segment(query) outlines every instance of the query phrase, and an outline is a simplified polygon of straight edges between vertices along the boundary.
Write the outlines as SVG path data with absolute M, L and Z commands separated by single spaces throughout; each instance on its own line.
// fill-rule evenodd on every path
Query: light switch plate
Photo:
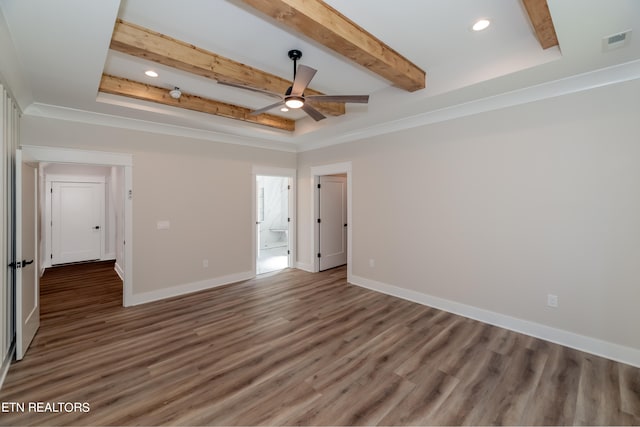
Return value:
M 170 221 L 166 220 L 161 220 L 163 221 L 158 220 L 160 221 L 157 221 L 157 229 L 160 230 L 165 230 L 170 228 Z

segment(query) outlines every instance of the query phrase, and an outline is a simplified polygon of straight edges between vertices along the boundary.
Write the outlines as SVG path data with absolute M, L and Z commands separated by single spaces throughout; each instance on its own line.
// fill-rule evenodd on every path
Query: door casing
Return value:
M 285 177 L 289 178 L 291 189 L 289 193 L 289 218 L 291 218 L 289 225 L 288 241 L 290 254 L 288 260 L 289 267 L 296 266 L 296 208 L 296 169 L 270 167 L 266 166 L 254 165 L 252 169 L 251 181 L 252 189 L 251 193 L 252 197 L 252 202 L 251 206 L 252 212 L 252 246 L 253 250 L 252 257 L 252 270 L 254 277 L 257 272 L 257 247 L 258 243 L 257 228 L 256 224 L 257 220 L 257 187 L 256 182 L 257 176 L 272 176 Z
M 133 305 L 133 203 L 133 155 L 125 153 L 116 153 L 37 146 L 22 145 L 24 159 L 36 162 L 66 163 L 86 165 L 113 166 L 123 167 L 124 173 L 124 210 L 123 214 L 124 226 L 124 238 L 123 251 L 124 255 L 123 300 L 123 306 L 127 307 Z

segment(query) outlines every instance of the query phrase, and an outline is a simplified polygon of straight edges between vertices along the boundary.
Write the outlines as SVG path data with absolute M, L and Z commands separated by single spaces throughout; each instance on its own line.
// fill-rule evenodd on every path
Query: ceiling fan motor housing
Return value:
M 299 60 L 302 56 L 302 52 L 300 50 L 294 49 L 292 51 L 291 49 L 288 53 L 289 58 L 295 61 Z

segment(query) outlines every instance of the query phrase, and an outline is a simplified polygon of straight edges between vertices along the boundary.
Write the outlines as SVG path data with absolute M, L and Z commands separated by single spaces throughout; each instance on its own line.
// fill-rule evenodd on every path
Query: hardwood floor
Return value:
M 90 412 L 0 412 L 1 425 L 444 425 L 627 425 L 640 424 L 640 370 L 581 352 L 347 284 L 344 267 L 317 274 L 291 270 L 208 291 L 125 309 L 121 305 L 121 283 L 108 262 L 55 268 L 47 271 L 41 283 L 42 325 L 25 359 L 12 365 L 0 394 L 0 402 L 89 402 Z

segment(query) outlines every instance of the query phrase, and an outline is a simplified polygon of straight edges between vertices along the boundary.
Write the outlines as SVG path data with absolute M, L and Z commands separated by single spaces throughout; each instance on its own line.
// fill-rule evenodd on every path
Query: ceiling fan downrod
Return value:
M 297 68 L 297 60 L 299 60 L 302 56 L 302 52 L 299 50 L 295 49 L 288 51 L 288 54 L 289 58 L 293 60 L 294 64 L 293 69 L 293 79 L 295 80 Z

